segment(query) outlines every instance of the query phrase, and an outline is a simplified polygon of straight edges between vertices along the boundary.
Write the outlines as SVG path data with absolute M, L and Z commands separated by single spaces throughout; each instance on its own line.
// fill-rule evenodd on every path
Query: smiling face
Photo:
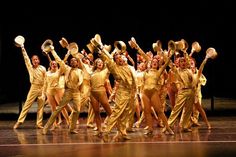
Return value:
M 76 58 L 71 58 L 70 62 L 70 66 L 73 68 L 76 68 L 78 66 L 78 62 Z
M 124 63 L 124 58 L 123 60 L 122 55 L 118 54 L 115 54 L 114 57 L 116 64 L 121 65 L 125 64 Z
M 95 64 L 97 65 L 95 65 L 97 69 L 101 70 L 101 68 L 102 70 L 104 65 L 102 60 L 98 58 L 97 60 L 96 58 Z
M 50 67 L 51 71 L 56 71 L 58 69 L 58 65 L 56 61 L 51 61 L 50 63 Z
M 40 60 L 38 56 L 37 55 L 33 55 L 31 59 L 32 63 L 34 68 L 37 68 L 39 66 L 40 62 Z
M 159 63 L 158 59 L 154 58 L 151 63 L 151 67 L 154 69 L 157 69 L 159 67 Z
M 82 60 L 83 63 L 86 64 L 90 65 L 90 60 L 86 57 L 85 56 Z
M 181 57 L 179 60 L 179 66 L 181 69 L 185 69 L 187 66 L 186 65 L 186 61 L 184 57 Z

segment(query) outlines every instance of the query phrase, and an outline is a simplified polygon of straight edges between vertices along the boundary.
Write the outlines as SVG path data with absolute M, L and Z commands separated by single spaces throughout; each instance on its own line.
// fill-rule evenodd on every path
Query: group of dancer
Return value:
M 24 104 L 18 119 L 13 128 L 17 129 L 23 124 L 29 110 L 33 103 L 37 98 L 38 106 L 36 124 L 37 128 L 42 129 L 42 134 L 47 134 L 49 130 L 54 130 L 62 121 L 61 113 L 64 117 L 70 133 L 77 134 L 76 125 L 79 125 L 79 114 L 82 107 L 87 106 L 88 108 L 87 127 L 94 128 L 95 135 L 101 137 L 107 142 L 109 139 L 109 133 L 114 129 L 118 130 L 115 139 L 120 140 L 126 140 L 130 139 L 129 132 L 135 131 L 134 127 L 140 127 L 144 119 L 146 125 L 144 134 L 149 136 L 154 134 L 154 118 L 157 120 L 158 124 L 162 128 L 161 132 L 170 135 L 175 135 L 174 127 L 176 123 L 182 132 L 190 132 L 192 126 L 200 126 L 199 119 L 199 114 L 201 115 L 208 129 L 212 129 L 201 103 L 202 98 L 201 91 L 201 86 L 205 85 L 207 80 L 203 74 L 203 69 L 209 58 L 214 59 L 217 54 L 214 48 L 207 49 L 205 58 L 197 69 L 196 61 L 193 57 L 194 52 L 200 52 L 201 48 L 198 42 L 194 42 L 190 53 L 187 52 L 189 47 L 187 42 L 183 39 L 179 41 L 169 41 L 167 49 L 163 50 L 160 40 L 153 44 L 152 50 L 146 52 L 141 48 L 133 37 L 128 42 L 130 48 L 137 52 L 137 56 L 136 63 L 128 53 L 126 45 L 123 41 L 115 41 L 113 51 L 111 45 L 102 44 L 101 35 L 97 34 L 90 41 L 87 47 L 89 51 L 83 50 L 79 51 L 77 44 L 73 42 L 69 44 L 65 38 L 60 39 L 60 44 L 68 51 L 62 60 L 55 49 L 51 40 L 46 40 L 41 47 L 43 52 L 48 57 L 49 63 L 48 69 L 41 65 L 38 55 L 33 55 L 30 60 L 23 43 L 17 45 L 21 49 L 29 75 L 31 86 Z M 43 124 L 43 114 L 46 101 L 51 107 L 51 115 L 44 126 Z M 169 116 L 166 115 L 166 110 L 167 99 L 171 106 L 171 111 Z M 101 117 L 100 106 L 104 108 L 106 115 L 105 121 Z M 111 74 L 113 78 L 112 84 L 110 78 Z M 111 101 L 115 105 L 111 107 Z

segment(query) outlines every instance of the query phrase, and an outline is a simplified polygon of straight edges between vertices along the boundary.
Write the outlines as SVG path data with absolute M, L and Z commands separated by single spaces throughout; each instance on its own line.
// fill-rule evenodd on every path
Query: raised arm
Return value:
M 140 47 L 137 43 L 134 37 L 133 36 L 129 42 L 128 42 L 131 47 L 131 48 L 136 49 L 139 54 L 148 62 L 150 61 L 150 60 L 146 54 Z

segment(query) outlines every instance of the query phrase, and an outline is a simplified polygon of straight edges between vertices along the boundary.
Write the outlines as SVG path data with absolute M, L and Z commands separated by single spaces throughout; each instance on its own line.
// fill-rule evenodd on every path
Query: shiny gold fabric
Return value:
M 133 107 L 134 109 L 134 100 L 136 89 L 136 79 L 134 71 L 127 65 L 122 66 L 118 65 L 110 58 L 105 56 L 107 54 L 103 53 L 102 52 L 101 57 L 102 59 L 107 62 L 107 66 L 109 70 L 119 84 L 119 86 L 117 90 L 116 91 L 115 102 L 115 106 L 112 111 L 112 113 L 107 121 L 107 127 L 105 128 L 105 132 L 109 133 L 114 126 L 116 125 L 118 130 L 122 135 L 126 134 L 126 125 L 129 119 L 130 119 L 130 114 Z
M 46 69 L 44 66 L 40 65 L 36 68 L 34 68 L 27 53 L 25 49 L 22 49 L 22 52 L 25 62 L 30 78 L 31 87 L 27 95 L 27 97 L 20 114 L 18 120 L 18 122 L 23 123 L 30 108 L 36 99 L 37 99 L 38 106 L 37 115 L 36 125 L 38 126 L 42 126 L 43 116 L 43 108 L 45 103 L 45 99 L 42 97 L 43 85 L 44 78 L 46 73 Z

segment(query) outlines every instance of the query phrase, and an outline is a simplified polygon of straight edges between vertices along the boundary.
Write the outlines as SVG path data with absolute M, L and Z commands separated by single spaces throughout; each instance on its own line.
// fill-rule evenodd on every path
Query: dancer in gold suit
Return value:
M 82 70 L 78 68 L 78 59 L 74 58 L 74 57 L 70 59 L 70 66 L 66 65 L 63 60 L 61 60 L 59 56 L 56 53 L 53 46 L 51 44 L 50 46 L 50 50 L 55 59 L 61 66 L 61 68 L 64 68 L 65 78 L 65 91 L 61 101 L 60 100 L 59 105 L 58 107 L 51 115 L 44 127 L 43 130 L 42 134 L 46 134 L 49 128 L 53 123 L 58 115 L 65 106 L 66 105 L 71 101 L 73 102 L 72 109 L 73 107 L 71 122 L 69 128 L 69 132 L 72 134 L 77 134 L 76 127 L 76 123 L 78 119 L 81 106 L 80 96 L 81 92 L 80 91 L 80 87 L 83 81 L 83 72 Z
M 43 112 L 45 101 L 45 100 L 42 96 L 42 92 L 43 88 L 44 80 L 46 73 L 46 69 L 44 66 L 40 65 L 40 60 L 38 56 L 37 55 L 33 55 L 31 59 L 31 61 L 24 47 L 24 45 L 22 45 L 21 48 L 22 53 L 24 58 L 25 64 L 27 68 L 29 75 L 31 86 L 29 91 L 25 102 L 18 118 L 18 119 L 13 128 L 16 129 L 24 122 L 28 112 L 30 108 L 36 99 L 37 99 L 38 107 L 37 112 L 36 127 L 39 128 L 43 128 Z
M 182 111 L 185 111 L 181 114 L 183 114 L 181 118 L 181 130 L 185 132 L 192 131 L 190 128 L 190 120 L 192 112 L 194 102 L 194 98 L 195 90 L 193 84 L 193 73 L 191 69 L 189 67 L 189 61 L 188 57 L 184 56 L 186 57 L 180 57 L 179 62 L 179 68 L 172 67 L 174 71 L 177 75 L 176 74 L 178 81 L 178 93 L 176 97 L 175 104 L 168 119 L 168 124 L 172 127 L 175 123 L 178 117 Z
M 135 95 L 136 89 L 135 75 L 135 71 L 132 71 L 130 67 L 125 62 L 121 54 L 118 53 L 112 57 L 109 53 L 105 46 L 102 45 L 102 43 L 98 43 L 96 40 L 92 40 L 93 44 L 94 45 L 99 49 L 98 52 L 100 57 L 106 64 L 110 72 L 114 77 L 118 84 L 119 84 L 117 90 L 116 88 L 115 101 L 115 105 L 110 116 L 107 120 L 107 125 L 105 129 L 104 128 L 103 139 L 106 143 L 109 139 L 109 134 L 114 126 L 116 126 L 118 131 L 117 134 L 116 138 L 119 139 L 125 140 L 130 139 L 127 135 L 126 128 L 127 121 L 130 119 L 129 114 L 130 108 L 133 108 L 134 104 Z M 114 61 L 113 59 L 114 56 Z

